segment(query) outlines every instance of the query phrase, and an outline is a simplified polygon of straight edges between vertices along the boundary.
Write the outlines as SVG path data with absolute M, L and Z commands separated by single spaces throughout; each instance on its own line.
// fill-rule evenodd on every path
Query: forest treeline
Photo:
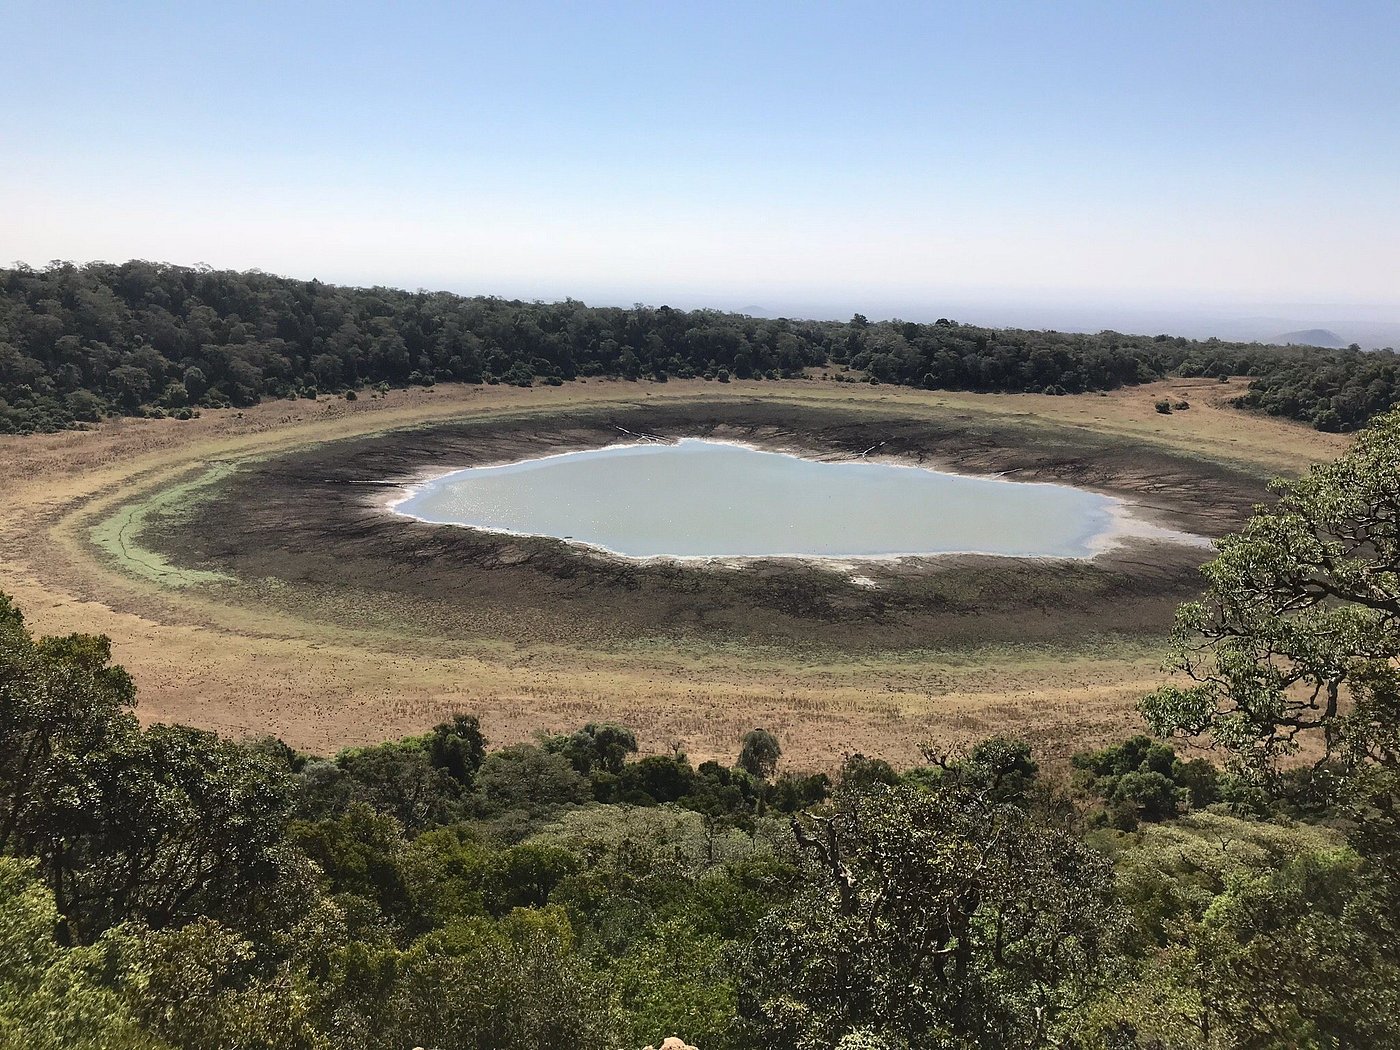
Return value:
M 0 432 L 49 432 L 114 414 L 190 415 L 201 406 L 245 406 L 263 399 L 350 392 L 372 385 L 430 385 L 436 382 L 554 384 L 595 376 L 658 380 L 699 377 L 716 380 L 793 377 L 814 366 L 836 365 L 839 379 L 956 390 L 1051 393 L 1102 391 L 1170 376 L 1253 377 L 1242 405 L 1330 430 L 1353 430 L 1400 401 L 1400 363 L 1392 351 L 1329 350 L 1115 333 L 1081 334 L 984 328 L 942 319 L 934 323 L 763 319 L 708 310 L 590 307 L 574 300 L 551 304 L 381 288 L 350 288 L 268 275 L 134 261 L 0 270 Z
M 680 751 L 642 756 L 629 728 L 597 723 L 491 751 L 476 718 L 461 713 L 418 737 L 314 757 L 272 739 L 237 742 L 183 726 L 141 726 L 133 716 L 134 686 L 101 636 L 34 637 L 14 604 L 0 597 L 0 1045 L 37 1050 L 600 1050 L 639 1050 L 673 1034 L 704 1050 L 1010 1050 L 1259 1050 L 1400 1046 L 1400 522 L 1400 412 L 1380 419 L 1341 459 L 1281 488 L 1278 509 L 1258 512 L 1208 567 L 1205 599 L 1182 607 L 1174 641 L 1175 681 L 1142 700 L 1148 734 L 1074 757 L 1070 775 L 1046 775 L 1025 743 L 997 737 L 906 770 L 853 754 L 833 776 L 784 770 L 780 739 L 758 728 L 737 742 L 734 761 L 693 763 Z M 1172 735 L 1215 745 L 1211 755 L 1185 758 L 1165 740 Z

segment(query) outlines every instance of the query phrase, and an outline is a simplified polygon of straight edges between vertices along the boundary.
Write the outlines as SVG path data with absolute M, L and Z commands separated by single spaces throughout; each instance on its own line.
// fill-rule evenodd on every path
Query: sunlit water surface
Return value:
M 675 443 L 617 446 L 455 472 L 415 487 L 393 509 L 424 521 L 571 540 L 628 557 L 744 557 L 793 556 L 838 558 L 976 553 L 1026 557 L 1080 558 L 1095 555 L 1115 527 L 1120 500 L 1064 485 L 1021 483 L 862 460 L 832 463 L 712 441 L 685 438 Z

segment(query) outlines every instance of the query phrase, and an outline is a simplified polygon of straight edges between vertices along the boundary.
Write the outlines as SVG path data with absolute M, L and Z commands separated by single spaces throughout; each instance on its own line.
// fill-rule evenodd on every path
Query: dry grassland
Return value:
M 605 649 L 429 636 L 335 624 L 222 597 L 217 585 L 172 586 L 111 556 L 123 529 L 103 537 L 100 527 L 155 495 L 234 461 L 273 456 L 322 442 L 483 415 L 696 399 L 759 398 L 934 416 L 1003 419 L 1032 430 L 1040 423 L 1082 428 L 1265 474 L 1294 473 L 1341 452 L 1348 439 L 1236 411 L 1224 402 L 1240 385 L 1178 380 L 1101 396 L 941 394 L 822 381 L 819 375 L 807 383 L 593 382 L 541 389 L 446 387 L 392 393 L 384 399 L 272 402 L 241 411 L 210 411 L 195 421 L 120 420 L 86 431 L 0 440 L 0 589 L 12 595 L 41 633 L 85 631 L 105 633 L 140 687 L 139 715 L 148 720 L 183 721 L 237 735 L 273 733 L 300 747 L 321 751 L 418 732 L 454 709 L 477 711 L 492 741 L 503 743 L 601 718 L 634 726 L 647 750 L 681 745 L 696 759 L 732 756 L 743 731 L 761 724 L 779 733 L 792 766 L 823 768 L 856 751 L 904 762 L 914 759 L 922 740 L 946 746 L 1000 731 L 1024 734 L 1052 759 L 1136 728 L 1135 698 L 1159 679 L 1160 652 L 1154 643 L 1040 649 L 1003 646 L 960 650 L 853 654 L 737 644 L 666 644 L 640 639 Z M 1161 396 L 1188 398 L 1192 410 L 1161 416 L 1152 406 Z

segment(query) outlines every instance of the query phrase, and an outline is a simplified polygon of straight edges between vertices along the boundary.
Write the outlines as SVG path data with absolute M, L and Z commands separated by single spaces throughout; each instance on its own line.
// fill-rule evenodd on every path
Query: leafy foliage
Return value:
M 944 785 L 956 785 L 973 792 L 992 802 L 1025 805 L 1031 802 L 1039 772 L 1039 765 L 1033 758 L 1030 746 L 1024 741 L 997 736 L 976 743 L 962 758 L 952 758 L 926 753 L 937 762 L 937 769 L 911 770 L 903 779 L 914 783 L 927 782 Z
M 1201 808 L 1217 800 L 1220 790 L 1218 771 L 1204 758 L 1183 762 L 1170 747 L 1145 735 L 1138 735 L 1122 743 L 1095 752 L 1076 755 L 1072 760 L 1080 784 L 1106 801 L 1115 824 L 1130 831 L 1139 820 L 1158 821 L 1169 819 L 1188 806 Z
M 1255 513 L 1242 532 L 1220 541 L 1218 557 L 1203 569 L 1210 585 L 1204 599 L 1181 608 L 1176 629 L 1175 667 L 1195 681 L 1191 687 L 1167 686 L 1147 698 L 1142 709 L 1156 732 L 1209 736 L 1234 759 L 1240 769 L 1264 775 L 1277 771 L 1279 760 L 1308 747 L 1320 763 L 1337 763 L 1348 770 L 1370 765 L 1400 769 L 1400 411 L 1378 419 L 1338 461 L 1317 467 L 1297 482 L 1277 482 L 1278 508 Z
M 978 794 L 951 787 L 931 791 L 899 786 L 838 795 L 830 813 L 795 820 L 796 837 L 809 862 L 806 885 L 795 901 L 766 918 L 748 952 L 742 1006 L 760 1048 L 836 1048 L 856 1037 L 889 1046 L 944 1045 L 1045 1046 L 1053 1027 L 1094 981 L 1105 937 L 1113 926 L 1109 862 L 1063 833 L 1038 825 L 1019 807 L 990 803 Z
M 781 747 L 777 737 L 769 731 L 759 728 L 745 734 L 738 760 L 738 767 L 754 777 L 764 779 L 771 777 L 775 771 L 781 752 Z
M 1394 915 L 1386 899 L 1386 881 L 1333 832 L 1305 825 L 1264 823 L 1209 812 L 1146 828 L 1118 857 L 1118 891 L 1132 918 L 1129 946 L 1112 985 L 1074 1021 L 1079 1045 L 1189 1047 L 1391 1046 L 1400 1020 Z
M 1195 684 L 1162 688 L 1142 701 L 1149 723 L 1160 732 L 1208 738 L 1248 780 L 1256 810 L 1322 815 L 1337 831 L 1239 822 L 1219 814 L 1194 816 L 1173 828 L 1154 829 L 1119 862 L 1123 890 L 1140 918 L 1139 937 L 1160 946 L 1136 960 L 1133 993 L 1090 1009 L 1091 1045 L 1135 1045 L 1251 1047 L 1393 1045 L 1400 1021 L 1398 929 L 1400 918 L 1400 501 L 1400 412 L 1379 418 L 1340 459 L 1293 483 L 1278 482 L 1279 506 L 1257 512 L 1241 533 L 1221 541 L 1219 555 L 1205 570 L 1210 585 L 1204 600 L 1182 607 L 1176 632 L 1176 666 Z M 1154 1013 L 1141 1009 L 1149 997 L 1159 1003 Z
M 461 785 L 470 787 L 485 758 L 486 742 L 477 717 L 458 712 L 448 721 L 437 726 L 427 740 L 428 760 L 433 767 L 444 771 Z
M 141 1024 L 123 998 L 102 979 L 103 952 L 98 948 L 66 949 L 53 937 L 61 919 L 51 894 L 36 875 L 31 864 L 0 856 L 0 1046 L 21 1046 L 42 1050 L 161 1050 L 166 1046 Z
M 34 641 L 8 600 L 0 597 L 0 821 L 0 850 L 35 858 L 73 936 L 88 941 L 116 923 L 135 918 L 158 928 L 197 915 L 217 915 L 237 922 L 249 917 L 282 874 L 278 852 L 287 805 L 285 785 L 262 755 L 194 729 L 162 726 L 141 730 L 127 711 L 135 692 L 124 670 L 111 666 L 108 640 L 78 635 Z
M 431 385 L 436 382 L 556 384 L 582 377 L 750 379 L 800 375 L 808 366 L 842 365 L 841 378 L 942 389 L 1068 393 L 1114 389 L 1167 376 L 1256 376 L 1244 404 L 1329 429 L 1355 429 L 1400 397 L 1400 367 L 1393 352 L 1366 353 L 1101 333 L 1085 334 L 986 329 L 942 319 L 932 324 L 869 321 L 858 315 L 848 323 L 761 319 L 706 310 L 590 308 L 574 300 L 548 304 L 377 288 L 353 289 L 247 271 L 242 273 L 134 261 L 0 270 L 0 433 L 52 430 L 100 419 L 105 413 L 189 416 L 201 406 L 248 405 L 266 397 L 305 397 L 372 386 Z
M 614 776 L 621 775 L 626 758 L 639 750 L 634 732 L 626 728 L 606 723 L 590 723 L 571 735 L 546 738 L 545 750 L 565 755 L 578 773 L 586 776 L 597 770 Z

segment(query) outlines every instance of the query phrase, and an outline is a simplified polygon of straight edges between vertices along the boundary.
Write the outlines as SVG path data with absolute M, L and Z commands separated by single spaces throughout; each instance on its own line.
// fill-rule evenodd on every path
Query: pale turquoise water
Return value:
M 398 512 L 431 522 L 567 539 L 631 557 L 727 557 L 786 556 L 854 557 L 980 553 L 1029 557 L 1087 557 L 1114 527 L 1117 499 L 1063 485 L 1019 483 L 860 460 L 831 463 L 722 443 L 687 438 L 674 444 L 617 446 L 502 465 L 461 470 L 425 484 L 394 506 Z

